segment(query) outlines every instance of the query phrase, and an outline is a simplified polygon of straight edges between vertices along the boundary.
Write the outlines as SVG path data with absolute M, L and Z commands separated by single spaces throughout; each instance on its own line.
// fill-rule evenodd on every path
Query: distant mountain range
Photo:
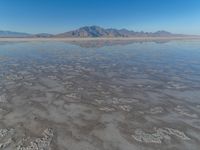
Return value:
M 146 37 L 148 36 L 152 37 L 163 36 L 171 36 L 176 35 L 166 31 L 158 31 L 153 33 L 151 32 L 138 32 L 132 31 L 125 29 L 119 29 L 107 28 L 109 29 L 102 28 L 98 26 L 84 26 L 86 27 L 79 28 L 79 29 L 67 32 L 55 35 L 57 37 Z
M 0 31 L 0 37 L 27 37 L 48 38 L 52 37 L 65 38 L 69 37 L 73 38 L 84 37 L 162 37 L 179 36 L 185 36 L 181 34 L 173 34 L 169 32 L 165 31 L 150 32 L 146 32 L 140 31 L 142 32 L 137 32 L 125 29 L 116 29 L 110 28 L 106 29 L 98 26 L 86 26 L 75 30 L 53 35 L 53 34 L 44 33 L 34 34 L 24 33 L 8 31 Z
M 18 32 L 6 31 L 0 31 L 0 37 L 27 37 L 31 35 L 32 34 Z

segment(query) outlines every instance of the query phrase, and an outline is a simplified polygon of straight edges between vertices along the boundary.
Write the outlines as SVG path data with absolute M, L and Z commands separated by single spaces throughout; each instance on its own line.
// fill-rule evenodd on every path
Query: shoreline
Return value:
M 109 37 L 91 38 L 59 38 L 55 37 L 49 38 L 38 38 L 32 37 L 34 38 L 19 37 L 21 38 L 15 37 L 8 37 L 10 38 L 4 37 L 0 37 L 0 41 L 3 42 L 8 42 L 12 41 L 14 42 L 37 41 L 62 41 L 71 42 L 88 41 L 154 41 L 171 40 L 200 40 L 200 37 L 196 37 L 191 36 L 193 37 Z

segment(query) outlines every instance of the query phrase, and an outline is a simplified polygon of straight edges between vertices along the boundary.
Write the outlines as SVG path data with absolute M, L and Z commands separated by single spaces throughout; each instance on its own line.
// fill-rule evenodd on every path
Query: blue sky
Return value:
M 52 33 L 58 33 L 63 32 L 83 26 L 88 25 L 98 25 L 104 27 L 125 28 L 137 31 L 142 31 L 140 30 L 148 31 L 165 30 L 176 33 L 196 34 L 200 34 L 200 0 L 0 0 L 0 30 L 8 30 L 24 32 L 35 33 L 45 32 Z

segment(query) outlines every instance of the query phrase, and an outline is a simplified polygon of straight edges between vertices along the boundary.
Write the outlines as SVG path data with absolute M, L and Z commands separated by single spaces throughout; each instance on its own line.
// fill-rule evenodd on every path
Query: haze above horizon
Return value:
M 167 0 L 163 1 L 159 0 L 110 0 L 103 0 L 99 1 L 93 0 L 57 0 L 19 0 L 0 0 L 0 30 L 8 30 L 20 32 L 37 33 L 43 32 L 50 33 L 60 33 L 75 29 L 84 26 L 96 25 L 108 28 L 126 28 L 130 30 L 152 32 L 159 30 L 165 30 L 173 33 L 192 34 L 200 35 L 200 1 L 196 0 Z

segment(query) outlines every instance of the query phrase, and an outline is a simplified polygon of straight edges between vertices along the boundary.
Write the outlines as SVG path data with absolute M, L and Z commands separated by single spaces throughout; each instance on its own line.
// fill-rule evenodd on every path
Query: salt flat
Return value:
M 196 150 L 200 149 L 200 41 L 196 40 L 181 40 L 156 42 L 150 41 L 146 42 L 130 41 L 130 39 L 125 42 L 118 39 L 114 42 L 109 43 L 101 40 L 96 42 L 91 39 L 84 41 L 78 41 L 62 39 L 23 39 L 1 39 L 0 46 L 0 149 L 9 150 L 104 150 Z

